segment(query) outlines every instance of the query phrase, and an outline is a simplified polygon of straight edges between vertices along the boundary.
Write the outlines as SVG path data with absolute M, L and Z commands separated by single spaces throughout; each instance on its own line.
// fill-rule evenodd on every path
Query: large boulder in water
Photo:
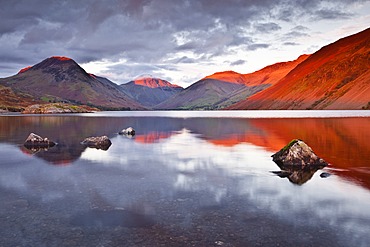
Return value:
M 100 149 L 104 150 L 108 150 L 112 143 L 111 143 L 110 139 L 106 136 L 102 136 L 98 137 L 89 137 L 87 138 L 83 141 L 80 143 L 82 144 L 92 148 Z
M 40 136 L 33 133 L 30 133 L 30 134 L 25 141 L 24 144 L 25 147 L 30 149 L 31 148 L 44 148 L 53 147 L 55 144 L 55 142 L 51 141 L 47 138 L 44 138 Z
M 308 145 L 303 141 L 298 139 L 294 139 L 286 146 L 276 153 L 272 155 L 274 161 L 280 168 L 285 167 L 301 167 L 303 168 L 308 166 L 323 167 L 329 165 L 322 158 L 318 157 Z
M 311 179 L 314 174 L 317 170 L 321 169 L 328 165 L 324 160 L 316 155 L 308 145 L 301 140 L 297 139 L 293 140 L 286 146 L 276 153 L 272 155 L 274 162 L 278 165 L 281 170 L 273 173 L 283 178 L 284 177 L 288 178 L 292 183 L 301 185 Z

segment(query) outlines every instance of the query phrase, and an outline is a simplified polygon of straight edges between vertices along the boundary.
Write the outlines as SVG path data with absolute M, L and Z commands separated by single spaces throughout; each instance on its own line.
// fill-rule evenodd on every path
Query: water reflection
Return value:
M 195 240 L 190 245 L 210 246 L 220 239 L 235 246 L 247 246 L 255 243 L 251 236 L 260 235 L 259 241 L 273 241 L 266 245 L 320 245 L 330 238 L 329 245 L 366 246 L 370 241 L 367 227 L 370 223 L 370 196 L 368 178 L 369 146 L 365 141 L 370 135 L 362 128 L 369 125 L 369 119 L 226 119 L 218 118 L 196 119 L 141 117 L 122 118 L 57 116 L 53 117 L 0 117 L 0 200 L 1 229 L 7 229 L 1 237 L 1 241 L 17 241 L 13 234 L 30 239 L 43 239 L 43 234 L 31 232 L 35 224 L 51 239 L 70 239 L 70 235 L 80 244 L 97 244 L 95 236 L 117 244 L 131 238 L 152 239 L 170 233 L 172 238 Z M 270 173 L 277 168 L 270 156 L 294 138 L 304 139 L 318 155 L 333 164 L 322 171 L 335 174 L 325 179 L 313 171 L 298 173 L 290 180 L 303 186 L 294 186 L 285 179 L 280 179 Z M 22 145 L 29 132 L 35 132 L 59 143 L 56 147 L 25 154 Z M 107 135 L 113 143 L 107 151 L 86 148 L 80 143 L 85 137 Z M 117 135 L 118 131 L 132 125 L 137 131 L 133 138 Z M 73 164 L 62 168 L 44 164 Z M 75 233 L 76 229 L 85 232 L 83 237 Z M 309 239 L 303 232 L 315 237 Z
M 333 165 L 333 172 L 350 180 L 357 181 L 370 189 L 370 175 L 368 164 L 370 157 L 370 146 L 367 142 L 370 138 L 370 132 L 366 131 L 370 123 L 370 118 L 364 118 L 276 119 L 200 118 L 171 118 L 139 117 L 134 118 L 63 116 L 2 116 L 0 120 L 0 142 L 12 143 L 20 146 L 31 131 L 56 141 L 59 145 L 51 149 L 38 152 L 34 155 L 52 164 L 70 164 L 77 160 L 85 150 L 85 147 L 81 146 L 80 142 L 89 136 L 95 136 L 106 135 L 110 138 L 115 138 L 118 131 L 129 126 L 134 126 L 138 134 L 132 139 L 136 142 L 145 143 L 156 143 L 169 138 L 185 129 L 192 133 L 197 134 L 197 138 L 204 140 L 216 146 L 230 148 L 243 143 L 247 143 L 261 147 L 271 152 L 276 152 L 288 143 L 291 139 L 300 138 L 310 145 L 319 155 Z
M 300 168 L 301 167 L 297 168 L 292 167 L 288 168 L 284 168 L 280 171 L 273 171 L 271 172 L 282 178 L 288 178 L 289 181 L 295 184 L 300 185 L 301 185 L 309 181 L 318 170 L 324 168 L 315 166 L 311 167 L 307 166 L 306 167 Z
M 132 228 L 138 228 L 149 227 L 154 225 L 154 220 L 142 214 L 137 214 L 139 213 L 132 212 L 125 210 L 98 210 L 94 209 L 96 210 L 91 210 L 86 213 L 80 214 L 73 216 L 71 223 L 75 226 L 80 226 L 88 228 L 98 228 L 98 229 L 106 227 L 113 227 L 120 226 Z

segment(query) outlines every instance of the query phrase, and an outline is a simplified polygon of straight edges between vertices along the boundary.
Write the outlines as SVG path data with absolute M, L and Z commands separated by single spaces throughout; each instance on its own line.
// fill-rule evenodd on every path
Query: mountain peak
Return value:
M 39 69 L 48 67 L 52 65 L 72 62 L 75 63 L 73 59 L 63 56 L 52 56 L 35 65 L 36 66 L 28 66 L 19 70 L 18 74 L 24 73 L 32 68 Z M 76 64 L 77 66 L 77 63 Z
M 55 59 L 56 59 L 60 61 L 66 61 L 73 60 L 71 58 L 63 56 L 53 56 L 50 58 Z
M 31 68 L 37 70 L 40 69 L 53 70 L 55 73 L 54 68 L 58 68 L 59 69 L 63 67 L 68 68 L 66 67 L 74 68 L 78 68 L 82 70 L 84 70 L 72 59 L 67 57 L 58 56 L 54 56 L 47 58 L 34 66 Z
M 203 80 L 207 79 L 211 79 L 216 80 L 228 82 L 238 84 L 244 84 L 244 79 L 243 75 L 234 71 L 228 70 L 230 71 L 217 72 L 211 75 L 204 77 Z
M 157 78 L 149 77 L 142 77 L 133 81 L 134 84 L 137 85 L 144 86 L 152 88 L 165 87 L 179 88 L 180 86 L 173 84 L 172 84 L 169 82 L 168 81 Z

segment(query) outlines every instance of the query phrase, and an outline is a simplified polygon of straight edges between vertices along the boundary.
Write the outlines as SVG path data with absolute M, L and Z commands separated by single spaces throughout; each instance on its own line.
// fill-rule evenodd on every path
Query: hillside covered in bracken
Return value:
M 310 56 L 291 71 L 275 85 L 263 91 L 233 105 L 228 109 L 368 109 L 370 100 L 370 28 L 359 33 L 339 40 L 322 48 Z

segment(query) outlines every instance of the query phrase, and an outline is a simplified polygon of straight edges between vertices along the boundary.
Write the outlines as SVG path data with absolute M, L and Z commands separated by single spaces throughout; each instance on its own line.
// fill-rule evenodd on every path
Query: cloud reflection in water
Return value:
M 360 218 L 366 222 L 370 223 L 370 200 L 363 200 L 370 197 L 369 191 L 354 184 L 348 184 L 338 176 L 332 176 L 328 179 L 319 178 L 319 173 L 314 174 L 312 180 L 301 186 L 297 186 L 290 183 L 285 179 L 281 179 L 270 174 L 270 170 L 276 170 L 276 166 L 271 159 L 271 153 L 262 148 L 245 143 L 229 146 L 216 145 L 204 139 L 198 134 L 191 133 L 187 128 L 173 134 L 166 139 L 161 139 L 157 142 L 145 144 L 117 136 L 112 139 L 113 144 L 110 150 L 103 153 L 88 149 L 82 154 L 81 159 L 91 161 L 100 165 L 126 170 L 135 169 L 133 166 L 140 165 L 145 177 L 157 177 L 156 179 L 171 182 L 166 189 L 173 191 L 167 195 L 174 195 L 180 192 L 200 193 L 212 196 L 212 202 L 208 201 L 206 205 L 219 205 L 226 202 L 230 194 L 241 196 L 254 205 L 256 208 L 266 210 L 280 218 L 290 221 L 298 221 L 314 225 L 318 219 L 329 224 L 333 227 L 340 225 L 348 232 L 363 231 L 358 223 Z M 352 192 L 343 194 L 343 190 Z M 154 170 L 152 166 L 156 166 Z
M 334 149 L 324 152 L 320 140 L 331 140 L 335 138 L 335 145 L 342 147 L 341 136 L 323 137 L 312 131 L 321 125 L 326 126 L 330 124 L 330 132 L 322 133 L 340 133 L 341 124 L 352 125 L 352 121 L 342 120 L 305 120 L 307 132 L 302 132 L 302 122 L 297 120 L 199 119 L 132 119 L 140 131 L 132 140 L 111 131 L 133 123 L 117 118 L 115 122 L 110 119 L 82 119 L 93 126 L 88 134 L 93 134 L 101 126 L 106 126 L 104 132 L 109 133 L 113 145 L 106 151 L 87 148 L 72 150 L 77 151 L 70 166 L 59 167 L 47 165 L 46 159 L 23 154 L 15 145 L 1 144 L 0 157 L 10 157 L 1 167 L 0 182 L 1 188 L 21 197 L 27 198 L 35 203 L 40 202 L 55 210 L 60 210 L 68 217 L 75 215 L 90 215 L 90 210 L 129 210 L 132 214 L 149 215 L 154 221 L 161 214 L 163 205 L 168 205 L 180 215 L 185 215 L 183 224 L 187 227 L 206 209 L 217 210 L 221 215 L 232 207 L 238 207 L 239 217 L 243 217 L 242 211 L 266 215 L 295 226 L 313 226 L 324 229 L 330 229 L 341 232 L 344 238 L 350 236 L 354 239 L 359 238 L 360 244 L 368 239 L 365 225 L 370 225 L 370 194 L 368 188 L 344 179 L 335 173 L 328 178 L 322 179 L 317 171 L 311 179 L 301 186 L 297 186 L 270 173 L 278 168 L 270 157 L 272 147 L 268 145 L 276 140 L 283 142 L 299 134 L 309 140 L 313 149 L 320 148 L 320 154 L 335 154 L 334 145 L 327 145 Z M 83 138 L 71 133 L 71 137 L 66 139 L 66 144 L 78 142 Z M 356 124 L 367 125 L 366 120 L 356 120 Z M 228 133 L 223 132 L 224 126 L 229 126 Z M 23 140 L 24 132 L 18 139 Z M 351 129 L 354 137 L 357 132 Z M 68 153 L 71 146 L 66 145 Z M 364 138 L 358 138 L 360 144 Z M 50 134 L 54 132 L 50 126 Z M 126 217 L 126 212 L 120 212 Z

